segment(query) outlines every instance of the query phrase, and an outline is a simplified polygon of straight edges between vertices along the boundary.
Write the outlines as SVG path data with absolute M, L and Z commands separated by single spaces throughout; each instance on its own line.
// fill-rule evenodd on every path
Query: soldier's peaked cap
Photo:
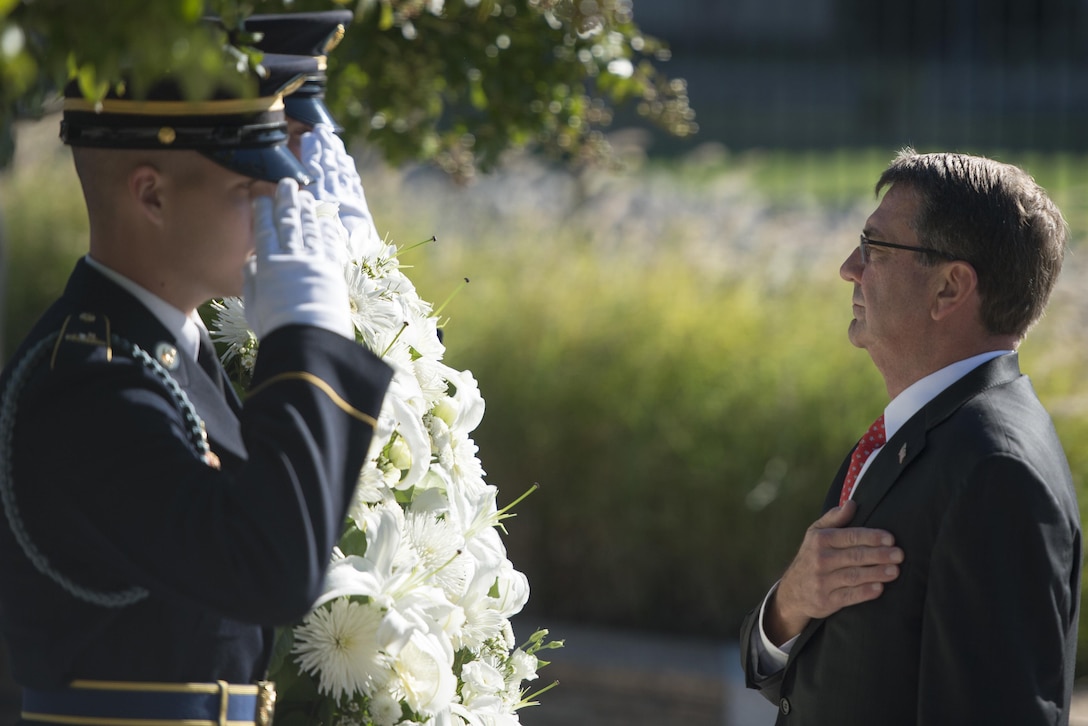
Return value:
M 307 77 L 305 82 L 285 98 L 286 116 L 310 125 L 325 123 L 330 125 L 339 133 L 342 129 L 332 116 L 324 102 L 327 79 L 325 71 L 327 56 L 341 41 L 354 16 L 350 10 L 330 10 L 317 12 L 252 15 L 243 21 L 242 30 L 256 38 L 252 42 L 257 49 L 267 53 L 307 56 L 315 59 L 319 66 L 318 71 Z
M 60 136 L 65 143 L 73 146 L 123 149 L 195 150 L 227 168 L 251 178 L 274 182 L 287 177 L 294 178 L 301 184 L 308 184 L 310 180 L 303 167 L 285 146 L 288 138 L 283 97 L 317 69 L 316 60 L 305 56 L 273 57 L 258 70 L 256 97 L 244 97 L 228 89 L 218 88 L 209 99 L 195 101 L 187 99 L 176 79 L 163 77 L 138 99 L 123 92 L 112 91 L 99 103 L 86 100 L 74 81 L 66 87 Z

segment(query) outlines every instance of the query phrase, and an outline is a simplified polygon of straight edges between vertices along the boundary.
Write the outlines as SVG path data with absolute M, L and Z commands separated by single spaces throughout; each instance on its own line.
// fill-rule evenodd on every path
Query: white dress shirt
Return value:
M 195 310 L 188 316 L 142 286 L 93 258 L 88 254 L 84 258 L 88 265 L 132 295 L 149 310 L 176 339 L 179 347 L 195 361 L 198 357 L 200 341 L 200 329 L 205 326 Z
M 1006 349 L 984 353 L 959 361 L 937 371 L 915 382 L 894 398 L 884 410 L 886 440 L 890 440 L 909 419 L 939 394 L 974 369 L 992 359 L 1011 352 Z M 766 604 L 777 587 L 777 582 L 764 598 L 759 615 L 759 638 L 753 637 L 751 645 L 757 656 L 759 676 L 765 677 L 785 667 L 791 649 L 796 640 L 796 636 L 780 646 L 776 646 L 769 640 L 764 629 L 763 621 Z M 857 491 L 870 464 L 884 447 L 874 450 L 863 464 L 851 496 Z

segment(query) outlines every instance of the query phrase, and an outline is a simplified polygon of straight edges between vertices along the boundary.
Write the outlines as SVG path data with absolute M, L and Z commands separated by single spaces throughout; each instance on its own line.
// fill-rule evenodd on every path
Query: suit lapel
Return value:
M 864 526 L 889 491 L 899 482 L 900 476 L 923 451 L 930 431 L 983 390 L 1010 382 L 1021 375 L 1017 355 L 1013 353 L 993 359 L 970 372 L 936 397 L 908 420 L 876 455 L 853 496 L 859 508 L 850 526 Z
M 853 497 L 858 507 L 850 526 L 864 526 L 881 501 L 899 480 L 900 475 L 921 452 L 925 447 L 927 426 L 923 416 L 915 415 L 905 424 L 896 433 L 875 456 L 858 487 Z

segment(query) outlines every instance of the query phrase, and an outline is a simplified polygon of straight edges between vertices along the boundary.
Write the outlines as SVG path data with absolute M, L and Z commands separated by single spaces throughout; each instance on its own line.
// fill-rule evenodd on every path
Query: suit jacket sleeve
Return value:
M 742 624 L 739 647 L 742 667 L 744 671 L 747 687 L 758 690 L 763 697 L 777 706 L 780 699 L 780 690 L 784 669 L 779 670 L 765 677 L 758 673 L 758 656 L 756 642 L 760 638 L 759 629 L 759 621 L 761 606 L 757 606 L 745 618 Z

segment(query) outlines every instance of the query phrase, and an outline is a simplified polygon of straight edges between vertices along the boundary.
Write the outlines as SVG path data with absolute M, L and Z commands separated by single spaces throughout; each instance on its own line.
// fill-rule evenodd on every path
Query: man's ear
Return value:
M 978 279 L 976 270 L 966 261 L 958 260 L 944 264 L 942 269 L 937 279 L 937 291 L 933 301 L 931 314 L 934 320 L 941 320 L 960 309 L 966 304 L 977 300 Z
M 145 163 L 136 167 L 129 173 L 127 188 L 131 197 L 136 203 L 142 214 L 153 224 L 159 226 L 163 225 L 163 206 L 164 178 L 160 171 L 153 166 Z

